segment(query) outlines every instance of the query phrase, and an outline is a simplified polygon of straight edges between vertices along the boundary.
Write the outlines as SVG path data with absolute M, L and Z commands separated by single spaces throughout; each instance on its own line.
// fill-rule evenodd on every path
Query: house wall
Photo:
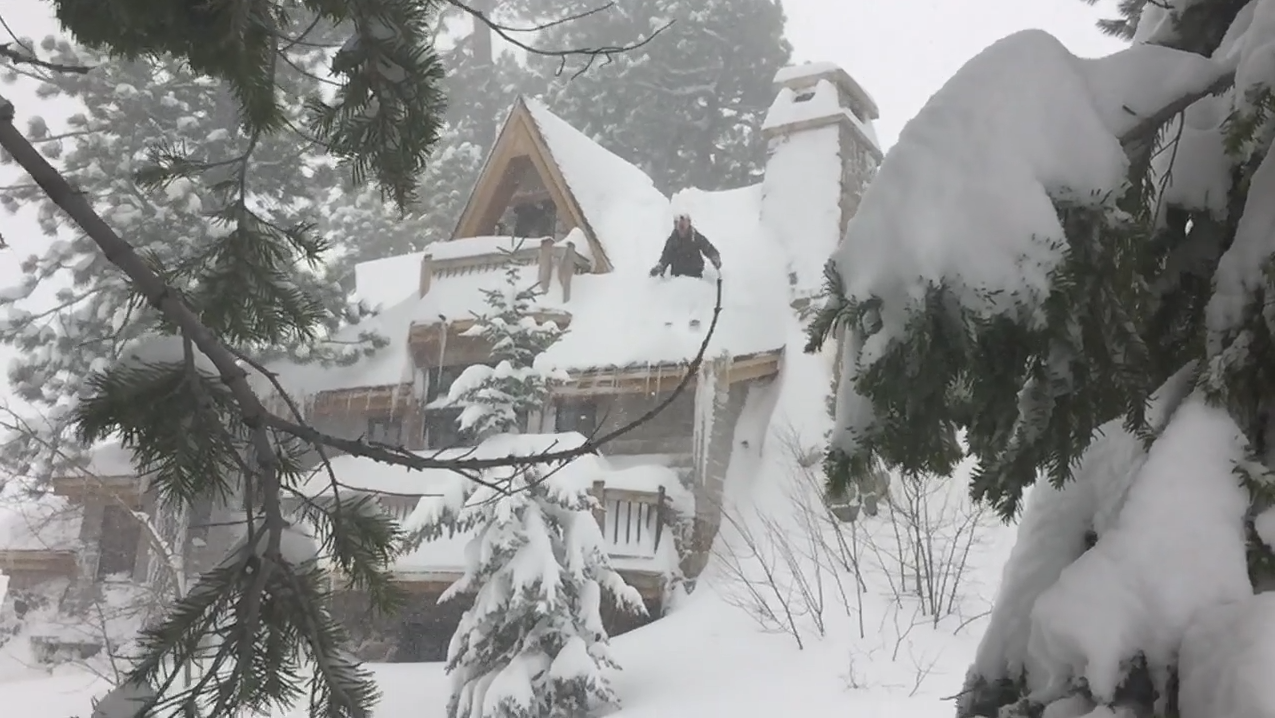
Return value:
M 671 404 L 660 412 L 656 417 L 637 426 L 607 444 L 602 450 L 607 455 L 659 455 L 689 456 L 692 449 L 695 392 L 691 386 L 674 397 Z M 669 391 L 641 393 L 578 395 L 556 397 L 546 413 L 543 431 L 550 432 L 558 430 L 560 426 L 557 415 L 562 406 L 575 402 L 588 402 L 595 407 L 597 422 L 596 432 L 599 436 L 614 431 L 635 421 L 667 399 L 673 393 Z

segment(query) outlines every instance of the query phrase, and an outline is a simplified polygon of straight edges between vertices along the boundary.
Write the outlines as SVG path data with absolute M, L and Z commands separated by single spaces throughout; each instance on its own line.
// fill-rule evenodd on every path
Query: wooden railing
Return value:
M 662 486 L 655 492 L 647 492 L 608 488 L 602 480 L 593 483 L 592 492 L 599 505 L 595 512 L 609 554 L 614 557 L 650 558 L 655 556 L 659 548 L 666 522 L 666 493 Z
M 608 488 L 603 481 L 594 482 L 591 492 L 599 502 L 594 514 L 600 528 L 609 554 L 616 557 L 637 558 L 650 558 L 655 556 L 661 544 L 666 523 L 667 496 L 663 486 L 653 492 Z M 405 522 L 415 510 L 421 497 L 398 495 L 380 495 L 378 501 L 384 511 L 400 522 Z

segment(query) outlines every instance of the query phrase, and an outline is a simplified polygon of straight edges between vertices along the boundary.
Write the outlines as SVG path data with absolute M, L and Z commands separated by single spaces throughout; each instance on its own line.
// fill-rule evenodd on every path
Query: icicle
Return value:
M 437 367 L 441 370 L 445 365 L 445 355 L 447 342 L 449 331 L 449 325 L 447 320 L 444 316 L 440 315 L 440 328 L 439 353 Z

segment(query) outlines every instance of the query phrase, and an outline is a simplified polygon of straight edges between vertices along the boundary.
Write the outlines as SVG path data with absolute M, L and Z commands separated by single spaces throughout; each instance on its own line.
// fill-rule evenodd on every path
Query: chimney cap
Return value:
M 850 74 L 837 64 L 830 62 L 807 62 L 781 68 L 774 77 L 773 82 L 778 88 L 787 88 L 796 92 L 812 88 L 821 80 L 827 80 L 844 92 L 862 115 L 862 119 L 868 121 L 879 119 L 879 109 L 871 96 Z

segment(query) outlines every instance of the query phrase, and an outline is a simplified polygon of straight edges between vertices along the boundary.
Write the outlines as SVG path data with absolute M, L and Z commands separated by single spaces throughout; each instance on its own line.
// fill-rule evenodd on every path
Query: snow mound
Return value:
M 1206 88 L 1227 70 L 1205 57 L 1161 47 L 1139 46 L 1099 59 L 1079 59 L 1047 32 L 1027 29 L 996 42 L 963 66 L 907 125 L 873 181 L 834 258 L 851 299 L 881 298 L 883 328 L 865 349 L 865 362 L 878 355 L 901 331 L 909 313 L 930 286 L 948 286 L 965 308 L 980 315 L 1002 314 L 1016 305 L 1034 305 L 1049 292 L 1049 274 L 1062 260 L 1066 242 L 1053 200 L 1070 199 L 1091 203 L 1109 196 L 1124 184 L 1127 164 L 1119 137 L 1169 99 Z
M 1162 696 L 1170 667 L 1191 619 L 1202 610 L 1252 595 L 1245 559 L 1244 517 L 1249 499 L 1233 474 L 1236 463 L 1244 459 L 1245 442 L 1241 431 L 1225 411 L 1210 407 L 1198 396 L 1182 405 L 1151 449 L 1111 530 L 1090 550 L 1061 572 L 1057 582 L 1039 597 L 1032 609 L 1028 650 L 1034 663 L 1044 669 L 1031 677 L 1034 695 L 1047 699 L 1061 697 L 1074 677 L 1084 677 L 1095 698 L 1109 704 L 1123 675 L 1122 664 L 1142 651 Z
M 1271 682 L 1270 667 L 1275 664 L 1275 594 L 1265 593 L 1202 611 L 1184 635 L 1179 662 L 1179 709 L 1182 716 L 1206 716 L 1210 718 L 1270 718 L 1275 715 L 1275 683 Z

